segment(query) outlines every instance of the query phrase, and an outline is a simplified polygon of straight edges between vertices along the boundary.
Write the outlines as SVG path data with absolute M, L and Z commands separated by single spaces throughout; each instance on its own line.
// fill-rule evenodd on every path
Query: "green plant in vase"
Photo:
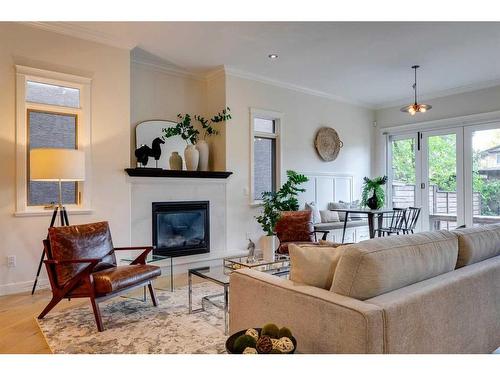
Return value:
M 188 114 L 183 115 L 179 113 L 177 116 L 179 120 L 177 124 L 173 127 L 167 128 L 162 128 L 163 135 L 163 139 L 169 138 L 175 136 L 179 136 L 185 141 L 187 145 L 184 151 L 184 156 L 187 170 L 193 171 L 198 169 L 199 153 L 195 146 L 198 138 L 199 132 L 198 130 L 194 128 L 191 122 L 191 116 Z
M 203 133 L 203 138 L 197 141 L 196 146 L 198 150 L 200 155 L 199 164 L 199 170 L 204 171 L 208 171 L 209 161 L 209 147 L 206 138 L 219 134 L 219 130 L 214 126 L 220 123 L 225 122 L 231 119 L 230 109 L 231 108 L 227 107 L 209 119 L 199 115 L 195 115 L 194 118 L 200 123 Z
M 364 177 L 364 181 L 362 190 L 361 205 L 364 207 L 368 207 L 371 209 L 379 209 L 383 207 L 385 202 L 385 192 L 383 186 L 387 181 L 387 175 L 382 177 L 377 177 L 373 179 L 369 179 L 368 177 Z
M 261 246 L 265 257 L 270 259 L 274 256 L 275 244 L 275 226 L 281 216 L 281 212 L 288 211 L 296 211 L 300 208 L 297 197 L 300 192 L 306 191 L 298 186 L 308 181 L 308 177 L 291 170 L 287 170 L 287 180 L 277 192 L 266 192 L 262 193 L 263 208 L 261 214 L 255 218 L 266 234 L 262 241 Z

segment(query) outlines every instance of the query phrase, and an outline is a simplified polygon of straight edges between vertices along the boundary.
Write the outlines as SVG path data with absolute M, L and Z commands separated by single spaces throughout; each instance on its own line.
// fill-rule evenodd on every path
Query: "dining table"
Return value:
M 371 239 L 375 237 L 375 216 L 377 216 L 377 228 L 381 228 L 383 224 L 383 214 L 391 213 L 395 210 L 392 208 L 382 208 L 378 209 L 360 208 L 330 208 L 330 211 L 333 211 L 345 213 L 345 217 L 344 221 L 342 239 L 342 243 L 344 243 L 345 233 L 346 231 L 349 214 L 366 214 L 368 223 L 369 231 L 369 235 Z

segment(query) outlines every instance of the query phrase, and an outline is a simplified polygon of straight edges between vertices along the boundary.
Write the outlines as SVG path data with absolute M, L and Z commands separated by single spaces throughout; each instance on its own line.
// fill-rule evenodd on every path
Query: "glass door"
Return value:
M 466 161 L 464 170 L 466 175 L 466 222 L 467 226 L 474 226 L 500 222 L 500 123 L 482 125 L 467 127 L 465 131 L 465 138 L 464 157 Z
M 422 230 L 438 230 L 442 229 L 451 230 L 464 223 L 463 162 L 463 128 L 420 132 L 422 167 L 420 186 L 420 192 L 422 200 Z
M 391 136 L 389 146 L 390 161 L 389 168 L 388 200 L 390 206 L 400 208 L 414 207 L 418 204 L 416 184 L 417 184 L 417 134 L 397 136 Z

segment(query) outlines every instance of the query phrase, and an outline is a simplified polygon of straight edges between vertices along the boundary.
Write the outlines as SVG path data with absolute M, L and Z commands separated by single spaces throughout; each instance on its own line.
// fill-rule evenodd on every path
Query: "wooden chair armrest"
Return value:
M 327 238 L 327 234 L 328 236 L 329 231 L 323 230 L 314 230 L 314 231 L 310 233 L 315 235 L 316 242 L 317 240 L 317 238 L 316 234 L 318 233 L 322 233 L 323 234 L 321 240 L 325 241 Z
M 101 260 L 100 258 L 88 258 L 84 259 L 77 259 L 57 260 L 50 259 L 48 260 L 44 260 L 44 263 L 47 264 L 57 265 L 68 264 L 89 263 L 94 264 L 94 265 L 98 264 Z

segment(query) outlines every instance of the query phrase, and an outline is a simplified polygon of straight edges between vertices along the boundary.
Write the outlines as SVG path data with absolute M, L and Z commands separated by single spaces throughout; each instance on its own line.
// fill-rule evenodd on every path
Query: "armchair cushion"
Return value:
M 97 258 L 101 259 L 100 263 L 96 265 L 97 269 L 103 269 L 110 265 L 116 267 L 116 259 L 113 250 L 113 245 L 107 221 L 97 223 L 59 227 L 53 227 L 49 229 L 50 252 L 51 250 L 50 258 L 56 260 L 67 260 Z M 88 265 L 83 263 L 75 263 L 73 264 L 59 264 L 55 268 L 57 283 L 61 286 L 67 282 L 74 276 Z
M 118 291 L 150 279 L 157 277 L 161 275 L 161 270 L 159 267 L 150 265 L 127 265 L 125 266 L 120 266 L 106 269 L 101 271 L 95 272 L 92 274 L 94 283 L 95 292 L 99 295 L 103 295 Z

